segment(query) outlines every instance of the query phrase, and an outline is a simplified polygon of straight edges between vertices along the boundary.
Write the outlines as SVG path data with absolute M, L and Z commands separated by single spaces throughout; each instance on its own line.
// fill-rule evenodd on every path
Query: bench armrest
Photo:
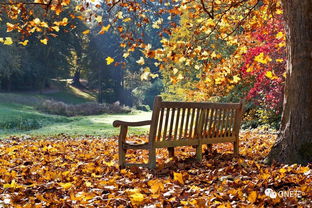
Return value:
M 140 126 L 149 125 L 151 124 L 151 120 L 142 121 L 136 122 L 128 122 L 117 120 L 116 119 L 113 123 L 114 128 L 115 127 L 124 126 Z

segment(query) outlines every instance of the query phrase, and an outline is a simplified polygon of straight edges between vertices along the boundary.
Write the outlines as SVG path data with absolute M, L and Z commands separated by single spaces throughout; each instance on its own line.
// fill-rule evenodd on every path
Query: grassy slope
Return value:
M 100 135 L 109 136 L 118 134 L 119 129 L 111 127 L 114 120 L 126 120 L 130 121 L 139 120 L 145 120 L 150 119 L 152 113 L 139 112 L 128 114 L 110 115 L 108 114 L 92 116 L 81 116 L 72 118 L 64 117 L 65 116 L 50 115 L 38 112 L 35 108 L 35 104 L 46 98 L 62 101 L 66 103 L 75 104 L 91 101 L 95 99 L 92 93 L 84 92 L 72 87 L 67 87 L 63 85 L 60 89 L 63 90 L 45 94 L 33 93 L 0 93 L 0 137 L 6 137 L 10 135 L 45 135 L 50 136 L 62 133 L 73 135 Z M 146 127 L 139 128 L 133 128 L 128 132 L 131 134 L 140 134 L 145 132 L 149 129 Z

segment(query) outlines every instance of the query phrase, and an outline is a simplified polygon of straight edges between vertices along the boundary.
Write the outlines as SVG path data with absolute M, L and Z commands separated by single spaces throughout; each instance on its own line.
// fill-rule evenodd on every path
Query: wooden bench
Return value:
M 243 108 L 242 103 L 218 103 L 196 102 L 172 102 L 162 101 L 161 97 L 157 96 L 154 101 L 154 106 L 151 120 L 136 122 L 126 122 L 117 120 L 113 122 L 113 127 L 121 127 L 120 132 L 118 146 L 119 144 L 119 165 L 121 169 L 127 166 L 139 166 L 155 168 L 156 164 L 156 148 L 168 148 L 170 158 L 174 156 L 174 147 L 181 146 L 196 146 L 196 157 L 199 162 L 202 158 L 202 145 L 206 144 L 210 145 L 215 143 L 232 142 L 234 146 L 234 154 L 239 155 L 239 134 L 242 111 Z M 127 133 L 128 127 L 139 126 L 145 125 L 150 125 L 150 129 L 148 143 L 140 144 L 130 144 L 125 141 Z M 147 164 L 130 164 L 125 162 L 125 157 L 127 149 L 144 149 L 149 150 L 149 160 Z

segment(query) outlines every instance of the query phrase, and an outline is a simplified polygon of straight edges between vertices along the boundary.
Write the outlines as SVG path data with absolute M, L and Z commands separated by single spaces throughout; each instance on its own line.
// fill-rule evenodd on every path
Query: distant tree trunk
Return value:
M 288 56 L 287 73 L 281 129 L 275 144 L 272 149 L 268 157 L 269 161 L 273 160 L 284 163 L 305 163 L 312 162 L 312 0 L 282 0 L 286 22 L 287 38 L 287 52 Z
M 99 73 L 98 79 L 99 77 L 98 84 L 98 101 L 99 103 L 103 103 L 103 90 L 102 75 L 102 69 L 99 69 L 98 73 Z
M 83 87 L 80 81 L 80 75 L 81 75 L 80 71 L 81 73 L 80 69 L 76 69 L 73 77 L 72 84 L 74 86 L 79 88 Z

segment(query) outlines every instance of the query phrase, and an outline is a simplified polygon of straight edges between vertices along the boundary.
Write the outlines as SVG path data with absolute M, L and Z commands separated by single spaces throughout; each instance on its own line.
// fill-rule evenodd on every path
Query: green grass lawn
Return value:
M 47 97 L 53 97 L 53 99 L 73 104 L 74 103 L 80 103 L 90 101 L 90 99 L 68 92 L 64 92 L 60 91 L 59 93 L 53 93 L 48 95 L 42 94 L 28 93 L 24 94 L 20 93 L 16 94 L 14 93 L 0 93 L 0 139 L 6 137 L 14 135 L 18 136 L 25 135 L 47 136 L 51 136 L 63 133 L 71 135 L 89 135 L 110 136 L 119 134 L 119 129 L 112 126 L 112 122 L 115 120 L 138 121 L 143 120 L 147 120 L 151 118 L 151 112 L 135 112 L 127 114 L 107 114 L 91 116 L 87 116 L 67 117 L 42 113 L 37 111 L 35 107 L 37 102 Z M 140 127 L 138 128 L 133 128 L 129 129 L 129 134 L 140 134 L 148 132 L 148 127 Z

